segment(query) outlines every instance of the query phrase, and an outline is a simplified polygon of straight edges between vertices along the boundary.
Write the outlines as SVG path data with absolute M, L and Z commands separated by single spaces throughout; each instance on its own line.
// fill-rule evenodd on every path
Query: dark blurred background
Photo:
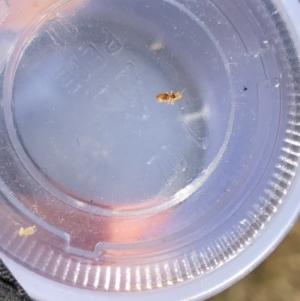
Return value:
M 296 224 L 288 235 L 273 253 L 251 273 L 233 286 L 212 298 L 208 299 L 208 301 L 300 301 L 300 218 Z

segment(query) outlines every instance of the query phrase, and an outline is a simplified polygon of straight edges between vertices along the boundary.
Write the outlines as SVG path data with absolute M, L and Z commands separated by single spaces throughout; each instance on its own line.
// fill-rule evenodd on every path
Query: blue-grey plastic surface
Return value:
M 182 1 L 62 1 L 21 28 L 0 33 L 3 44 L 1 65 L 2 100 L 1 123 L 3 127 L 1 151 L 1 222 L 4 226 L 0 233 L 2 255 L 5 262 L 31 296 L 37 300 L 105 300 L 170 298 L 174 300 L 202 300 L 222 290 L 249 272 L 270 253 L 287 233 L 299 214 L 298 130 L 299 74 L 299 5 L 298 1 Z M 182 98 L 173 105 L 156 101 L 156 94 L 171 91 L 183 91 Z M 19 238 L 17 229 L 35 224 L 38 232 L 29 237 Z M 6 5 L 5 20 L 14 9 Z

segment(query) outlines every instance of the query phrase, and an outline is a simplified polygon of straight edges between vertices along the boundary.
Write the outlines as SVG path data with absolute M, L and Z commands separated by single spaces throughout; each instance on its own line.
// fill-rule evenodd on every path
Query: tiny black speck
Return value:
M 244 85 L 243 91 L 247 91 L 249 89 L 245 86 Z

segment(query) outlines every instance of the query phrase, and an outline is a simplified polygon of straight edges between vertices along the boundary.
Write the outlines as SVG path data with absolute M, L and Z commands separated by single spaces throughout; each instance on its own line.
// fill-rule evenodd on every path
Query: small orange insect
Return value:
M 171 92 L 162 93 L 157 95 L 156 98 L 158 102 L 164 102 L 169 103 L 173 105 L 175 101 L 181 99 L 183 95 L 182 95 L 185 89 L 181 92 L 177 92 L 175 93 L 171 91 Z

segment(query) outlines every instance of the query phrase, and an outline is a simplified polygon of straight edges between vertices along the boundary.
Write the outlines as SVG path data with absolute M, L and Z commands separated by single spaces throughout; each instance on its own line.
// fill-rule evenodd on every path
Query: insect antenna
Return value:
M 186 89 L 186 87 L 182 90 L 183 91 L 179 93 L 182 95 Z M 188 101 L 186 100 L 185 100 L 187 104 L 188 106 Z

